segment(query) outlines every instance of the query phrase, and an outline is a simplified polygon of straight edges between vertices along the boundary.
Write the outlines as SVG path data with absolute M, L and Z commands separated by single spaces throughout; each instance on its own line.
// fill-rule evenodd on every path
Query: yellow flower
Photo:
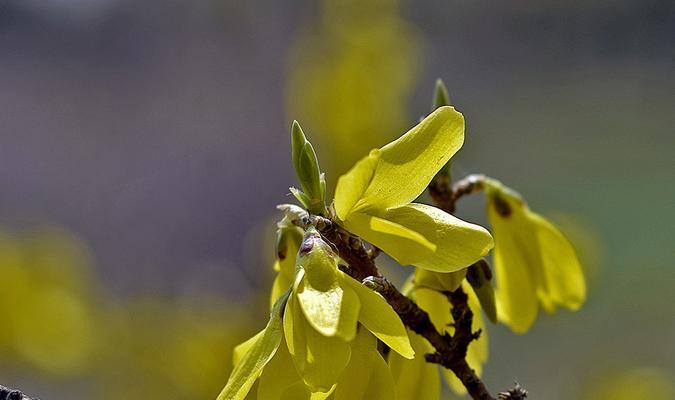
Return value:
M 358 322 L 395 351 L 407 358 L 413 358 L 414 352 L 410 345 L 407 333 L 400 319 L 383 297 L 337 269 L 338 259 L 327 243 L 323 241 L 317 231 L 310 229 L 306 234 L 298 255 L 296 277 L 284 317 L 284 329 L 289 349 L 298 370 L 309 387 L 314 391 L 328 391 L 345 368 L 350 356 L 349 342 L 355 339 Z
M 440 381 L 438 377 L 438 367 L 425 361 L 424 354 L 434 353 L 434 349 L 426 340 L 416 334 L 412 334 L 410 339 L 417 356 L 412 360 L 406 360 L 392 353 L 389 358 L 389 365 L 396 380 L 399 398 L 404 399 L 435 400 L 439 399 L 440 387 Z M 439 332 L 453 333 L 452 323 L 454 322 L 451 312 L 452 306 L 445 295 L 436 290 L 451 290 L 441 286 L 436 286 L 432 289 L 419 284 L 417 272 L 413 281 L 409 282 L 404 290 L 408 296 L 416 302 L 418 306 L 427 312 L 433 324 Z M 476 331 L 480 329 L 482 332 L 479 338 L 469 344 L 466 359 L 468 364 L 480 376 L 482 372 L 482 367 L 488 357 L 488 338 L 478 299 L 468 283 L 464 281 L 453 288 L 462 287 L 467 294 L 469 306 L 474 313 L 472 330 Z M 441 367 L 441 373 L 445 381 L 456 394 L 466 394 L 466 389 L 453 372 Z M 435 282 L 424 272 L 421 278 L 426 282 Z M 457 277 L 445 277 L 450 281 Z
M 531 327 L 538 313 L 539 305 L 548 312 L 554 312 L 557 306 L 562 306 L 572 310 L 577 310 L 585 300 L 586 289 L 584 276 L 573 246 L 559 230 L 541 216 L 531 211 L 520 195 L 495 180 L 486 179 L 485 188 L 487 199 L 487 214 L 495 236 L 494 263 L 496 279 L 496 288 L 495 293 L 499 319 L 517 333 L 523 333 Z
M 425 189 L 435 175 L 461 147 L 464 139 L 464 117 L 452 107 L 446 106 L 438 109 L 401 137 L 381 148 L 373 150 L 338 180 L 334 202 L 335 215 L 346 229 L 362 237 L 390 255 L 403 265 L 412 265 L 432 271 L 451 272 L 465 268 L 485 255 L 493 246 L 492 237 L 484 228 L 461 220 L 437 208 L 425 204 L 412 203 Z
M 334 391 L 336 398 L 354 398 L 346 387 L 339 391 L 336 387 L 342 377 L 350 373 L 345 370 L 351 361 L 361 359 L 358 364 L 369 363 L 377 366 L 379 362 L 363 350 L 363 344 L 360 340 L 371 341 L 376 352 L 375 339 L 357 338 L 357 330 L 375 336 L 404 358 L 412 358 L 414 354 L 406 331 L 400 319 L 383 297 L 345 274 L 338 269 L 338 258 L 316 230 L 308 229 L 298 253 L 293 285 L 276 302 L 272 310 L 269 323 L 264 330 L 242 345 L 237 351 L 239 360 L 226 386 L 218 399 L 244 399 L 256 380 L 281 347 L 282 358 L 287 350 L 307 393 L 324 398 Z M 258 393 L 267 385 L 261 378 Z M 383 379 L 380 373 L 376 373 L 372 379 Z M 347 393 L 342 397 L 338 396 L 339 393 Z

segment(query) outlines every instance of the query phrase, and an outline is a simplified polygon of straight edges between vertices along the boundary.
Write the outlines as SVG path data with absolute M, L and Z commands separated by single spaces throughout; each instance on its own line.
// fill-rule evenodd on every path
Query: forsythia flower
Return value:
M 495 293 L 499 319 L 519 334 L 528 330 L 536 318 L 540 304 L 548 312 L 553 312 L 560 305 L 572 310 L 577 310 L 585 300 L 586 287 L 583 272 L 573 247 L 563 234 L 548 221 L 541 216 L 531 211 L 520 195 L 497 181 L 489 178 L 485 180 L 488 218 L 492 226 L 495 239 L 494 260 L 495 273 L 497 281 Z
M 434 176 L 462 146 L 464 137 L 464 117 L 452 107 L 446 106 L 439 108 L 401 137 L 380 149 L 372 150 L 369 155 L 361 160 L 348 172 L 339 179 L 336 189 L 334 207 L 338 219 L 347 230 L 360 236 L 389 254 L 400 263 L 438 272 L 452 272 L 465 268 L 485 255 L 493 246 L 492 237 L 484 228 L 461 220 L 437 208 L 425 204 L 412 203 L 425 189 Z
M 476 372 L 480 376 L 483 364 L 487 361 L 488 353 L 488 340 L 484 321 L 480 312 L 480 303 L 467 281 L 462 281 L 456 273 L 450 274 L 437 274 L 429 275 L 428 271 L 417 270 L 412 281 L 408 282 L 404 288 L 404 293 L 416 302 L 418 306 L 427 312 L 432 322 L 438 331 L 452 334 L 454 330 L 451 326 L 454 321 L 451 312 L 452 305 L 445 296 L 437 290 L 454 290 L 461 286 L 467 294 L 469 307 L 474 311 L 473 325 L 474 331 L 481 330 L 482 332 L 479 338 L 469 344 L 466 359 L 468 363 Z M 400 399 L 438 400 L 440 396 L 440 381 L 438 377 L 439 366 L 425 362 L 424 355 L 435 351 L 425 339 L 413 333 L 409 336 L 417 357 L 412 360 L 407 360 L 392 353 L 389 358 L 389 364 L 397 383 L 397 391 Z M 466 389 L 452 371 L 441 367 L 441 372 L 446 382 L 455 393 L 460 394 L 466 393 Z
M 296 277 L 284 318 L 284 328 L 289 350 L 293 357 L 296 367 L 309 387 L 314 391 L 328 391 L 343 371 L 350 357 L 349 342 L 355 338 L 358 321 L 395 351 L 408 358 L 413 358 L 414 352 L 410 345 L 407 333 L 400 319 L 383 297 L 337 269 L 338 259 L 327 243 L 323 241 L 316 230 L 309 229 L 298 254 Z
M 226 386 L 219 396 L 219 400 L 245 398 L 256 379 L 260 377 L 258 392 L 259 398 L 322 399 L 333 393 L 336 399 L 355 399 L 372 397 L 354 397 L 361 389 L 363 396 L 373 393 L 370 380 L 384 381 L 382 362 L 378 358 L 375 336 L 404 358 L 412 358 L 414 353 L 402 322 L 383 297 L 337 269 L 338 259 L 316 230 L 308 229 L 298 253 L 293 286 L 277 300 L 272 310 L 269 323 L 264 330 L 240 346 L 237 351 L 238 362 Z M 287 354 L 295 367 L 290 367 L 304 384 L 297 387 L 296 376 L 287 371 L 290 377 L 280 378 L 265 378 L 265 367 L 269 362 L 282 363 Z M 369 379 L 354 387 L 353 378 L 340 389 L 340 381 L 353 374 L 356 367 L 347 369 L 350 362 L 360 366 L 371 365 Z M 296 394 L 289 397 L 278 397 L 287 390 L 291 390 Z M 269 393 L 269 397 L 262 397 L 261 393 Z M 275 367 L 272 374 L 278 374 Z M 361 373 L 359 379 L 366 379 Z

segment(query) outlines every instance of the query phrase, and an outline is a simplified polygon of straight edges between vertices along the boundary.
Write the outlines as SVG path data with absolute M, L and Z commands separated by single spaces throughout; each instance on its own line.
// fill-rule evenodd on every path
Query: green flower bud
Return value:
M 432 104 L 431 110 L 432 112 L 439 108 L 443 106 L 447 106 L 451 105 L 447 89 L 443 81 L 439 77 L 436 81 L 434 94 Z M 447 177 L 450 182 L 451 180 L 451 161 L 448 161 L 443 168 L 439 171 L 437 175 Z
M 451 105 L 448 94 L 447 89 L 441 79 L 437 79 L 435 89 L 434 97 L 431 110 L 432 112 L 438 108 L 444 106 Z
M 325 183 L 322 184 L 322 179 L 317 157 L 312 145 L 307 139 L 297 121 L 294 121 L 292 126 L 291 143 L 293 165 L 304 196 L 297 194 L 291 190 L 298 200 L 302 202 L 304 206 L 314 213 L 320 214 L 325 212 Z

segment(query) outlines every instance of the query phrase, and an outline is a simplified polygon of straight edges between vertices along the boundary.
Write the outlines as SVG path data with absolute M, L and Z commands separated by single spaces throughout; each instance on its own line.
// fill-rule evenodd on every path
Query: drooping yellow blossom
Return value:
M 278 299 L 272 310 L 270 320 L 265 330 L 240 346 L 236 352 L 238 363 L 219 399 L 244 399 L 258 377 L 264 373 L 264 368 L 278 352 L 282 358 L 287 350 L 299 377 L 303 380 L 305 394 L 318 398 L 324 398 L 335 391 L 336 398 L 353 398 L 346 387 L 339 391 L 336 387 L 353 357 L 366 357 L 362 352 L 363 343 L 356 339 L 359 325 L 369 335 L 373 335 L 403 357 L 412 358 L 414 354 L 406 331 L 400 319 L 383 297 L 345 274 L 337 268 L 338 258 L 315 230 L 311 228 L 307 232 L 298 253 L 293 286 Z M 258 392 L 274 393 L 267 385 L 278 381 L 271 379 L 266 383 L 261 377 Z M 376 359 L 369 356 L 358 363 L 367 362 L 378 368 Z M 373 374 L 372 379 L 384 379 L 379 372 Z M 365 393 L 371 393 L 365 382 L 362 386 Z M 291 382 L 291 378 L 284 378 L 286 383 Z M 285 343 L 281 353 L 277 350 Z M 360 349 L 352 351 L 353 345 Z M 293 388 L 293 393 L 301 389 Z
M 398 139 L 379 149 L 372 150 L 369 155 L 361 160 L 347 173 L 339 179 L 335 193 L 334 206 L 337 217 L 345 228 L 377 246 L 404 265 L 414 265 L 420 268 L 440 272 L 451 272 L 461 270 L 487 254 L 493 244 L 492 237 L 484 228 L 461 220 L 437 208 L 425 204 L 412 203 L 425 189 L 435 175 L 461 147 L 464 139 L 464 117 L 452 107 L 446 106 L 438 109 Z
M 435 400 L 439 399 L 440 385 L 438 367 L 425 361 L 424 354 L 433 353 L 433 348 L 426 340 L 415 334 L 411 334 L 411 342 L 416 352 L 416 358 L 412 360 L 406 360 L 394 354 L 390 355 L 389 364 L 395 377 L 399 377 L 397 389 L 400 393 L 416 393 L 416 397 L 409 398 Z M 454 321 L 451 312 L 452 306 L 446 296 L 434 289 L 418 284 L 416 272 L 414 279 L 406 284 L 404 291 L 421 308 L 426 311 L 437 330 L 442 333 L 446 332 L 451 334 L 455 331 L 452 325 Z M 482 372 L 482 367 L 488 357 L 488 340 L 483 317 L 480 311 L 480 303 L 468 282 L 464 281 L 454 288 L 461 286 L 468 296 L 468 305 L 474 313 L 472 330 L 482 332 L 478 339 L 470 343 L 467 352 L 466 360 L 469 365 L 480 376 Z M 451 370 L 440 368 L 445 381 L 456 394 L 465 394 L 467 390 Z M 430 278 L 424 271 L 421 275 L 424 282 L 428 282 Z M 449 290 L 441 286 L 439 290 Z M 429 387 L 422 390 L 423 385 Z
M 554 312 L 557 306 L 562 306 L 575 311 L 585 302 L 586 289 L 584 275 L 573 246 L 559 230 L 543 217 L 531 211 L 520 195 L 495 180 L 485 179 L 485 189 L 487 200 L 487 214 L 495 236 L 494 263 L 496 279 L 496 289 L 495 293 L 499 319 L 517 333 L 522 333 L 528 330 L 536 319 L 540 305 L 548 312 Z

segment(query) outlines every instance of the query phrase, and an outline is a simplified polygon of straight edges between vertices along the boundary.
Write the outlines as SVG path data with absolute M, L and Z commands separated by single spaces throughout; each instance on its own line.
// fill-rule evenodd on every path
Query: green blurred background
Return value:
M 444 78 L 452 101 L 467 118 L 466 144 L 453 163 L 455 177 L 482 171 L 521 191 L 532 207 L 555 220 L 577 245 L 589 276 L 589 299 L 580 312 L 541 316 L 530 333 L 518 337 L 500 326 L 488 327 L 492 347 L 484 378 L 493 392 L 518 380 L 537 399 L 675 399 L 675 281 L 673 240 L 675 221 L 675 4 L 671 1 L 392 1 L 311 1 L 143 0 L 0 0 L 0 205 L 0 382 L 45 399 L 213 399 L 228 378 L 232 346 L 264 326 L 273 253 L 275 204 L 290 201 L 288 186 L 296 184 L 290 163 L 289 126 L 297 118 L 316 147 L 330 183 L 371 148 L 399 136 L 429 109 L 435 78 Z M 460 216 L 483 224 L 481 197 L 461 201 Z

